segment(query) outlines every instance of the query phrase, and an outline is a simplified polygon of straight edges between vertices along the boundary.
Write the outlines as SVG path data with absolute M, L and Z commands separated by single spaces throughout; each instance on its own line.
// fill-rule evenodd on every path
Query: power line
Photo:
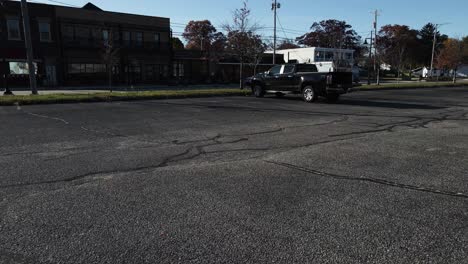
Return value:
M 80 7 L 75 5 L 59 1 L 53 0 L 44 0 L 46 1 L 58 4 L 66 5 L 67 6 L 80 8 Z
M 279 16 L 277 16 L 278 22 L 286 39 L 288 39 L 288 37 L 284 29 L 280 20 Z

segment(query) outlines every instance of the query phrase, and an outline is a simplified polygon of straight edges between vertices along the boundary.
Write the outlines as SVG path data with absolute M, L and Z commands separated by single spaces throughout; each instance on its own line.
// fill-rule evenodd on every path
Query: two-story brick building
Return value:
M 56 86 L 102 85 L 108 82 L 108 69 L 112 71 L 112 81 L 116 84 L 156 84 L 165 82 L 170 78 L 171 56 L 172 51 L 170 42 L 171 34 L 169 18 L 154 17 L 103 11 L 92 4 L 87 4 L 82 8 L 78 8 L 32 3 L 28 3 L 30 18 L 34 57 L 37 68 L 39 85 L 46 86 Z M 20 4 L 15 1 L 4 1 L 0 8 L 0 74 L 3 78 L 1 85 L 27 85 L 27 75 L 26 56 Z M 110 64 L 106 51 L 110 51 L 112 59 Z

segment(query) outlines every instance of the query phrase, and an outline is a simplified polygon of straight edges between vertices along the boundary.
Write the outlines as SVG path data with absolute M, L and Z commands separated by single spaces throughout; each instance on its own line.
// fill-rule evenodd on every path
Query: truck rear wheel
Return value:
M 310 103 L 316 101 L 318 97 L 316 92 L 313 86 L 307 86 L 303 88 L 302 93 L 302 97 L 304 101 Z
M 252 91 L 255 97 L 260 98 L 264 97 L 265 93 L 265 92 L 262 86 L 261 86 L 257 84 L 252 87 Z

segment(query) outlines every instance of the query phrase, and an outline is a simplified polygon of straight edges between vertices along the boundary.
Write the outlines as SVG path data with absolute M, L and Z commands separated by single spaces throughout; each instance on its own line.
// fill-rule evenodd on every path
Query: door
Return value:
M 56 72 L 56 68 L 55 65 L 47 65 L 46 68 L 46 81 L 45 85 L 50 86 L 56 86 L 57 84 Z
M 281 65 L 277 65 L 279 66 L 275 66 L 269 70 L 268 74 L 265 77 L 265 85 L 266 90 L 276 90 L 280 89 L 280 78 L 282 67 Z
M 282 69 L 281 74 L 279 79 L 280 85 L 282 91 L 291 91 L 296 88 L 295 87 L 295 66 L 293 65 L 285 65 Z

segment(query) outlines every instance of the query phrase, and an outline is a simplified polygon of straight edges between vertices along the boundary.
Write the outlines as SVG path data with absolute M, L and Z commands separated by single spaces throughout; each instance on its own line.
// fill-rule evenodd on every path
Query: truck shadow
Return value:
M 430 105 L 424 104 L 419 104 L 407 102 L 391 101 L 367 100 L 363 100 L 347 98 L 343 97 L 337 102 L 333 103 L 329 103 L 323 98 L 319 98 L 316 103 L 322 104 L 337 105 L 344 105 L 365 107 L 378 108 L 409 109 L 430 110 L 445 109 L 448 107 Z M 280 97 L 272 96 L 268 96 L 264 99 L 277 100 L 283 100 L 296 101 L 301 102 L 302 98 L 299 96 L 288 96 Z

